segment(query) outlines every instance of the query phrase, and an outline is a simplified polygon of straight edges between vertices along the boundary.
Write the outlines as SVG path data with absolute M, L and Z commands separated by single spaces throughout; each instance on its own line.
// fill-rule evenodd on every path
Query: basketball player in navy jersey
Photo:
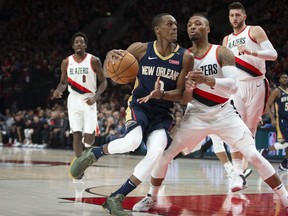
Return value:
M 181 103 L 188 103 L 185 113 L 179 125 L 174 127 L 173 140 L 168 149 L 164 152 L 160 162 L 156 164 L 151 176 L 149 192 L 147 196 L 133 207 L 133 211 L 147 211 L 155 205 L 159 188 L 166 175 L 170 163 L 180 152 L 189 153 L 209 134 L 216 134 L 227 143 L 240 151 L 257 170 L 262 178 L 274 191 L 280 198 L 284 206 L 288 208 L 288 193 L 286 189 L 276 173 L 273 167 L 257 150 L 255 146 L 255 141 L 249 129 L 242 120 L 232 104 L 229 101 L 230 96 L 236 92 L 238 88 L 237 79 L 238 70 L 235 66 L 234 54 L 226 47 L 208 43 L 208 33 L 210 32 L 209 21 L 202 15 L 198 14 L 191 17 L 188 22 L 187 27 L 188 34 L 193 44 L 189 50 L 195 55 L 194 70 L 188 73 L 182 100 Z M 234 173 L 233 180 L 237 183 L 231 192 L 235 192 L 242 189 L 246 185 L 245 178 L 241 175 Z
M 61 66 L 61 76 L 59 84 L 53 93 L 53 98 L 61 98 L 65 89 L 68 86 L 69 95 L 67 101 L 67 105 L 70 128 L 73 133 L 73 147 L 76 157 L 78 157 L 82 154 L 83 148 L 83 144 L 93 145 L 95 138 L 95 132 L 97 125 L 97 117 L 96 102 L 97 100 L 107 87 L 107 81 L 104 75 L 101 62 L 98 57 L 92 55 L 86 52 L 88 41 L 87 37 L 84 33 L 78 32 L 72 36 L 72 46 L 74 53 L 62 61 Z M 100 84 L 97 88 L 97 78 Z M 78 176 L 79 180 L 83 176 Z M 81 138 L 83 133 L 83 139 Z
M 271 119 L 271 123 L 275 128 L 276 126 L 277 142 L 272 146 L 267 149 L 261 149 L 260 152 L 263 156 L 267 156 L 268 152 L 286 148 L 286 155 L 285 157 L 279 166 L 279 169 L 283 171 L 288 171 L 288 163 L 287 165 L 288 154 L 287 150 L 288 144 L 288 75 L 284 73 L 279 77 L 279 86 L 272 91 L 267 103 L 267 111 Z
M 133 173 L 121 187 L 110 195 L 103 205 L 104 208 L 113 215 L 127 215 L 122 206 L 122 202 L 125 196 L 135 189 L 140 183 L 148 177 L 155 166 L 161 158 L 165 149 L 171 139 L 169 135 L 172 124 L 172 114 L 170 109 L 174 106 L 174 101 L 179 101 L 182 97 L 185 86 L 185 78 L 188 72 L 192 70 L 194 58 L 188 51 L 176 44 L 177 38 L 177 23 L 174 17 L 166 13 L 154 16 L 152 24 L 157 40 L 145 43 L 136 42 L 129 46 L 127 51 L 119 50 L 113 50 L 108 53 L 105 61 L 113 61 L 113 58 L 121 58 L 126 52 L 130 52 L 139 61 L 139 71 L 135 82 L 135 86 L 131 96 L 128 102 L 128 107 L 126 111 L 126 135 L 122 138 L 113 141 L 100 147 L 90 149 L 84 152 L 79 158 L 72 162 L 70 170 L 71 174 L 76 178 L 82 174 L 85 169 L 104 155 L 119 153 L 123 153 L 133 151 L 139 147 L 143 140 L 147 147 L 147 154 L 143 159 L 135 168 Z M 145 103 L 138 100 L 148 95 L 150 100 Z

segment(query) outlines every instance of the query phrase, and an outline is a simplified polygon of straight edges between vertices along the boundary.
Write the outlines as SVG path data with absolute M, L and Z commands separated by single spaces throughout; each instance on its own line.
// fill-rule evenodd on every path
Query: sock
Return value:
M 230 175 L 233 171 L 234 173 L 234 168 L 231 162 L 229 161 L 227 162 L 223 165 L 226 171 L 227 175 Z
M 126 196 L 136 188 L 136 186 L 130 179 L 126 179 L 128 180 L 116 191 L 114 192 L 109 196 L 116 196 L 117 194 L 121 194 L 125 196 Z
M 288 207 L 288 193 L 286 189 L 283 184 L 282 182 L 280 185 L 273 189 L 274 191 L 279 197 L 282 203 L 287 210 Z
M 155 186 L 150 183 L 150 188 L 148 194 L 148 196 L 151 196 L 154 201 L 157 201 L 158 194 L 160 187 L 161 186 Z
M 238 159 L 232 159 L 232 164 L 233 162 L 234 169 L 237 174 L 239 174 L 243 175 L 243 169 L 242 160 Z
M 101 146 L 99 147 L 93 148 L 92 151 L 97 159 L 98 159 L 106 154 L 103 152 L 103 147 Z

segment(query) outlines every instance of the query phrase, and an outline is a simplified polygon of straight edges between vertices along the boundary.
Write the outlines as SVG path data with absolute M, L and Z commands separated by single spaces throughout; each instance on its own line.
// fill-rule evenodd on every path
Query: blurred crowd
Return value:
M 72 148 L 71 135 L 67 116 L 66 99 L 65 94 L 62 100 L 51 100 L 51 95 L 60 78 L 60 66 L 62 59 L 73 53 L 70 40 L 73 34 L 78 31 L 82 31 L 88 35 L 88 51 L 99 57 L 103 63 L 107 51 L 114 48 L 126 49 L 132 42 L 153 40 L 154 36 L 151 30 L 151 21 L 154 15 L 161 12 L 171 13 L 178 20 L 179 44 L 186 48 L 191 45 L 186 32 L 186 23 L 190 15 L 195 12 L 204 12 L 209 18 L 216 14 L 224 17 L 228 24 L 227 6 L 231 1 L 219 1 L 205 0 L 197 2 L 188 0 L 180 1 L 145 1 L 145 6 L 143 1 L 119 1 L 113 0 L 97 1 L 91 0 L 79 1 L 75 0 L 51 1 L 37 0 L 39 1 L 27 0 L 22 1 L 10 0 L 0 4 L 1 18 L 0 33 L 2 51 L 0 55 L 0 145 L 42 148 Z M 285 0 L 273 1 L 248 1 L 242 1 L 246 7 L 248 15 L 247 24 L 259 25 L 264 28 L 268 36 L 278 53 L 278 60 L 267 64 L 267 76 L 272 89 L 277 85 L 278 75 L 284 72 L 288 73 L 288 35 L 286 25 L 288 18 L 288 7 Z M 107 90 L 97 103 L 98 109 L 99 133 L 94 144 L 99 145 L 124 135 L 125 110 L 127 106 L 127 100 L 132 89 L 133 85 L 117 85 L 110 80 Z M 210 37 L 212 43 L 222 43 L 222 37 L 233 30 L 220 33 L 212 30 Z M 175 122 L 180 120 L 183 110 L 177 103 L 174 112 Z M 261 7 L 254 6 L 261 3 Z

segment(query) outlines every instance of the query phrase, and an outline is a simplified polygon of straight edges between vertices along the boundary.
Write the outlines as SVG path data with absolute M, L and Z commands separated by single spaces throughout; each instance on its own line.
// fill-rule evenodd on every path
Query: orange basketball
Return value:
M 112 79 L 115 82 L 119 84 L 127 84 L 135 80 L 136 77 L 138 72 L 139 67 L 138 62 L 135 57 L 131 54 L 127 52 L 122 58 L 123 59 L 115 59 L 113 65 L 111 61 L 109 61 L 107 67 L 107 71 L 108 77 Z

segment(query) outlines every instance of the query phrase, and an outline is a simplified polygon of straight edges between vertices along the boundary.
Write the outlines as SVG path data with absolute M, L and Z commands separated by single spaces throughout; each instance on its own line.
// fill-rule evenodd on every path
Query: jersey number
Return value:
M 82 75 L 82 82 L 85 83 L 86 81 L 86 75 Z

